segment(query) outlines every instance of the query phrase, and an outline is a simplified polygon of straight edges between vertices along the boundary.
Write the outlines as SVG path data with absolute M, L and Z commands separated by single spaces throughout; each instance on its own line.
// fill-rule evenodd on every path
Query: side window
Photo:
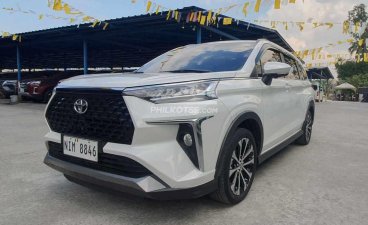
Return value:
M 288 56 L 284 56 L 285 60 L 285 63 L 289 64 L 292 68 L 292 69 L 288 76 L 284 77 L 287 79 L 293 80 L 298 79 L 300 79 L 299 76 L 298 66 L 296 61 Z
M 262 77 L 262 69 L 265 63 L 270 62 L 282 62 L 281 54 L 278 52 L 274 50 L 270 49 L 267 49 L 263 54 L 259 62 L 257 62 L 256 67 L 257 72 L 258 76 L 258 77 Z

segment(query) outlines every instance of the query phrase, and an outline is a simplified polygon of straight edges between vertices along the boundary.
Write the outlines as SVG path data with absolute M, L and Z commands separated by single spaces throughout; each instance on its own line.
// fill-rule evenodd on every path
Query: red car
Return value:
M 25 83 L 21 83 L 21 89 L 22 95 L 26 97 L 30 97 L 32 99 L 37 101 L 48 102 L 48 101 L 52 95 L 53 89 L 56 87 L 60 80 L 66 79 L 78 75 L 75 73 L 61 73 L 59 74 L 54 74 L 51 76 L 47 76 L 43 78 L 26 82 Z

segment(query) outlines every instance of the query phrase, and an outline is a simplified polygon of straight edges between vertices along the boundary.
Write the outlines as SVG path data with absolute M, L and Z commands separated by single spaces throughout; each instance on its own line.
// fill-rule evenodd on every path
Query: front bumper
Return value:
M 44 163 L 52 168 L 61 172 L 71 178 L 70 180 L 83 185 L 93 185 L 103 187 L 117 191 L 154 199 L 166 200 L 198 198 L 214 191 L 216 187 L 216 183 L 213 181 L 207 183 L 193 188 L 181 189 L 170 188 L 165 184 L 153 176 L 148 176 L 140 178 L 132 178 L 113 174 L 88 168 L 77 165 L 57 159 L 47 154 L 44 159 Z
M 134 135 L 131 144 L 125 144 L 107 141 L 103 146 L 101 150 L 102 153 L 130 159 L 138 163 L 151 172 L 151 180 L 158 182 L 164 186 L 157 188 L 151 188 L 152 185 L 141 186 L 133 188 L 129 185 L 111 183 L 111 180 L 106 181 L 95 175 L 103 173 L 109 176 L 108 171 L 103 172 L 95 168 L 88 168 L 98 173 L 87 172 L 88 181 L 94 180 L 88 183 L 100 184 L 107 187 L 113 186 L 117 189 L 127 192 L 139 192 L 148 197 L 153 193 L 160 192 L 169 197 L 173 191 L 188 192 L 190 197 L 197 197 L 209 193 L 215 189 L 211 187 L 215 176 L 215 168 L 219 150 L 226 132 L 223 126 L 223 122 L 225 121 L 229 114 L 226 108 L 221 101 L 215 100 L 199 102 L 189 102 L 161 104 L 157 105 L 135 97 L 128 96 L 124 96 L 124 100 L 130 113 L 131 118 L 134 125 Z M 198 129 L 192 129 L 197 136 L 194 140 L 195 145 L 198 151 L 199 166 L 196 166 L 181 146 L 177 139 L 181 123 L 195 124 L 198 125 Z M 51 131 L 45 137 L 47 142 L 62 143 L 63 134 Z M 195 123 L 198 119 L 207 118 L 203 123 Z M 125 178 L 125 174 L 113 175 L 113 177 Z M 76 179 L 85 179 L 85 175 L 78 175 Z M 132 181 L 132 177 L 127 175 L 129 181 Z M 198 191 L 201 187 L 205 187 L 203 191 Z M 87 139 L 96 140 L 96 138 L 92 138 L 84 137 Z M 165 110 L 172 108 L 178 111 L 173 110 Z M 69 171 L 69 166 L 64 167 Z M 68 165 L 74 162 L 69 161 Z M 201 147 L 196 145 L 201 143 Z M 137 183 L 137 179 L 132 182 Z M 59 161 L 64 160 L 60 158 Z

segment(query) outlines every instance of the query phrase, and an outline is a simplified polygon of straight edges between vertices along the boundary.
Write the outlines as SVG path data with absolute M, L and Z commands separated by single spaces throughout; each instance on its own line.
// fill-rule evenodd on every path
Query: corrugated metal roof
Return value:
M 197 24 L 193 23 L 177 22 L 173 20 L 166 21 L 166 17 L 167 11 L 162 14 L 146 14 L 106 20 L 109 24 L 108 30 L 103 30 L 101 26 L 90 28 L 91 23 L 81 24 L 21 33 L 22 37 L 22 43 L 18 43 L 7 39 L 0 39 L 0 68 L 12 69 L 16 68 L 16 45 L 19 45 L 21 49 L 23 68 L 77 68 L 83 67 L 83 40 L 88 41 L 89 51 L 89 63 L 90 67 L 103 67 L 140 66 L 149 60 L 169 50 L 182 45 L 191 44 L 196 42 L 196 29 Z M 257 25 L 242 21 L 226 26 L 222 25 L 210 27 L 243 40 L 253 40 L 264 38 L 276 43 L 288 50 L 293 51 L 290 46 L 277 31 Z M 223 40 L 229 40 L 227 38 L 207 29 L 202 29 L 202 38 L 203 42 Z M 195 11 L 205 11 L 205 9 L 192 6 L 177 10 L 184 14 Z

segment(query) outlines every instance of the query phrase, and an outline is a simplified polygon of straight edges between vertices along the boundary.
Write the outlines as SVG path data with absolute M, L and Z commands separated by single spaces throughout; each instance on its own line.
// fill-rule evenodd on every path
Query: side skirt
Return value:
M 302 135 L 303 135 L 303 131 L 301 129 L 300 131 L 289 138 L 283 142 L 273 148 L 269 150 L 265 153 L 260 155 L 258 160 L 260 165 L 263 162 L 278 152 L 286 147 L 292 143 Z

